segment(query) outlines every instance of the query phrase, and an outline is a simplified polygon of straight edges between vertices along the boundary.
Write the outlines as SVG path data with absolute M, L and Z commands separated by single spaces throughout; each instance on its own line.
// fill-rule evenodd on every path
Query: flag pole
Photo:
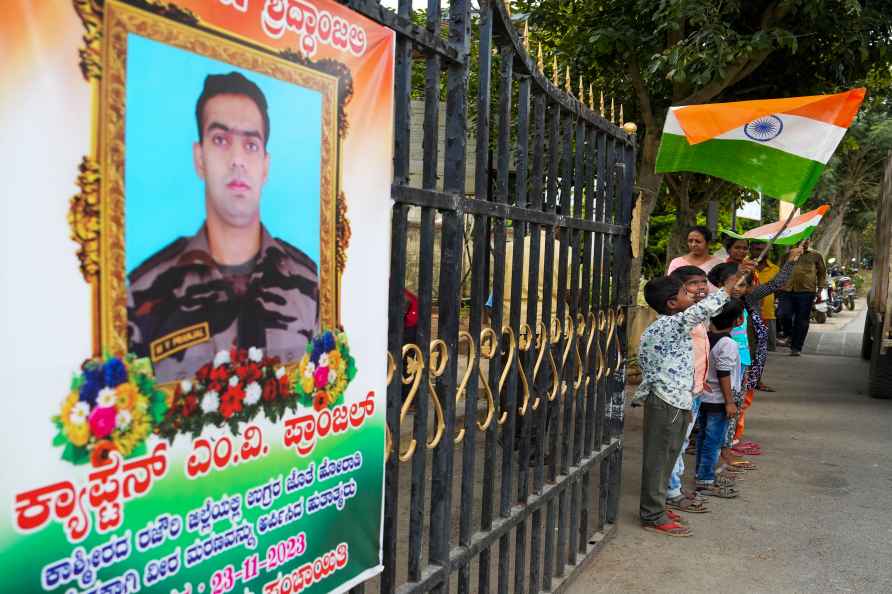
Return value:
M 781 228 L 777 232 L 769 241 L 755 262 L 757 267 L 766 257 L 771 248 L 775 242 L 786 229 L 794 217 L 797 209 L 793 208 Z M 741 277 L 736 286 L 738 288 L 742 286 L 745 277 Z M 754 270 L 752 274 L 756 274 Z

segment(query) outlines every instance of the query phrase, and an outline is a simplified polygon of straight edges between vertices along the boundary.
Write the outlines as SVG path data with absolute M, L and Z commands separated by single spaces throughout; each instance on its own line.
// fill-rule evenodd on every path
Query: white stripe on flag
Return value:
M 742 126 L 718 136 L 713 140 L 744 140 L 773 148 L 811 160 L 826 164 L 832 156 L 837 146 L 848 129 L 814 119 L 787 114 L 774 114 L 783 122 L 783 129 L 779 135 L 769 141 L 757 141 L 746 135 Z M 671 107 L 667 114 L 663 132 L 676 135 L 684 135 L 684 132 L 674 112 L 684 107 Z

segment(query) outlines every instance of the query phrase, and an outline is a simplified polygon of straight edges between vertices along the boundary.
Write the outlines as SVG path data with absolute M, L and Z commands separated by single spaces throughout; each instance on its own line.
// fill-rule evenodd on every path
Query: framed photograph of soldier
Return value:
M 338 326 L 337 238 L 340 123 L 343 70 L 314 68 L 310 60 L 291 61 L 220 36 L 116 3 L 107 7 L 107 28 L 112 50 L 105 66 L 98 117 L 101 178 L 111 181 L 103 189 L 99 257 L 101 268 L 96 314 L 101 350 L 149 358 L 160 382 L 189 379 L 221 350 L 258 348 L 288 364 L 298 363 L 314 333 Z

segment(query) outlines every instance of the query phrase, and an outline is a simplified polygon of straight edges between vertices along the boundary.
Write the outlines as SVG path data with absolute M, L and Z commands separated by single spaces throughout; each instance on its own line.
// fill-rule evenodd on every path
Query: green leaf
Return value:
M 68 439 L 61 430 L 59 431 L 53 439 L 52 444 L 55 447 L 63 446 L 69 443 Z
M 146 455 L 148 453 L 147 446 L 145 440 L 134 447 L 133 451 L 126 458 L 134 458 Z
M 89 460 L 90 457 L 89 452 L 86 447 L 77 447 L 70 443 L 68 443 L 62 455 L 62 459 L 77 465 L 86 464 Z

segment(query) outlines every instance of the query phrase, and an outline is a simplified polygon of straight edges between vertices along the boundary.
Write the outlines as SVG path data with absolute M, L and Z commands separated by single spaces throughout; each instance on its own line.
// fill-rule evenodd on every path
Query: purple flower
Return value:
M 120 359 L 116 358 L 111 358 L 102 366 L 102 372 L 105 385 L 109 387 L 113 388 L 123 383 L 126 383 L 128 379 L 128 375 L 126 367 Z
M 87 402 L 91 408 L 94 407 L 100 390 L 105 387 L 103 379 L 103 375 L 99 366 L 91 366 L 83 368 L 83 378 L 84 380 L 79 392 L 79 397 L 80 401 Z
M 331 331 L 326 331 L 323 335 L 321 340 L 322 344 L 322 350 L 326 353 L 331 351 L 335 349 L 336 344 L 334 336 Z

